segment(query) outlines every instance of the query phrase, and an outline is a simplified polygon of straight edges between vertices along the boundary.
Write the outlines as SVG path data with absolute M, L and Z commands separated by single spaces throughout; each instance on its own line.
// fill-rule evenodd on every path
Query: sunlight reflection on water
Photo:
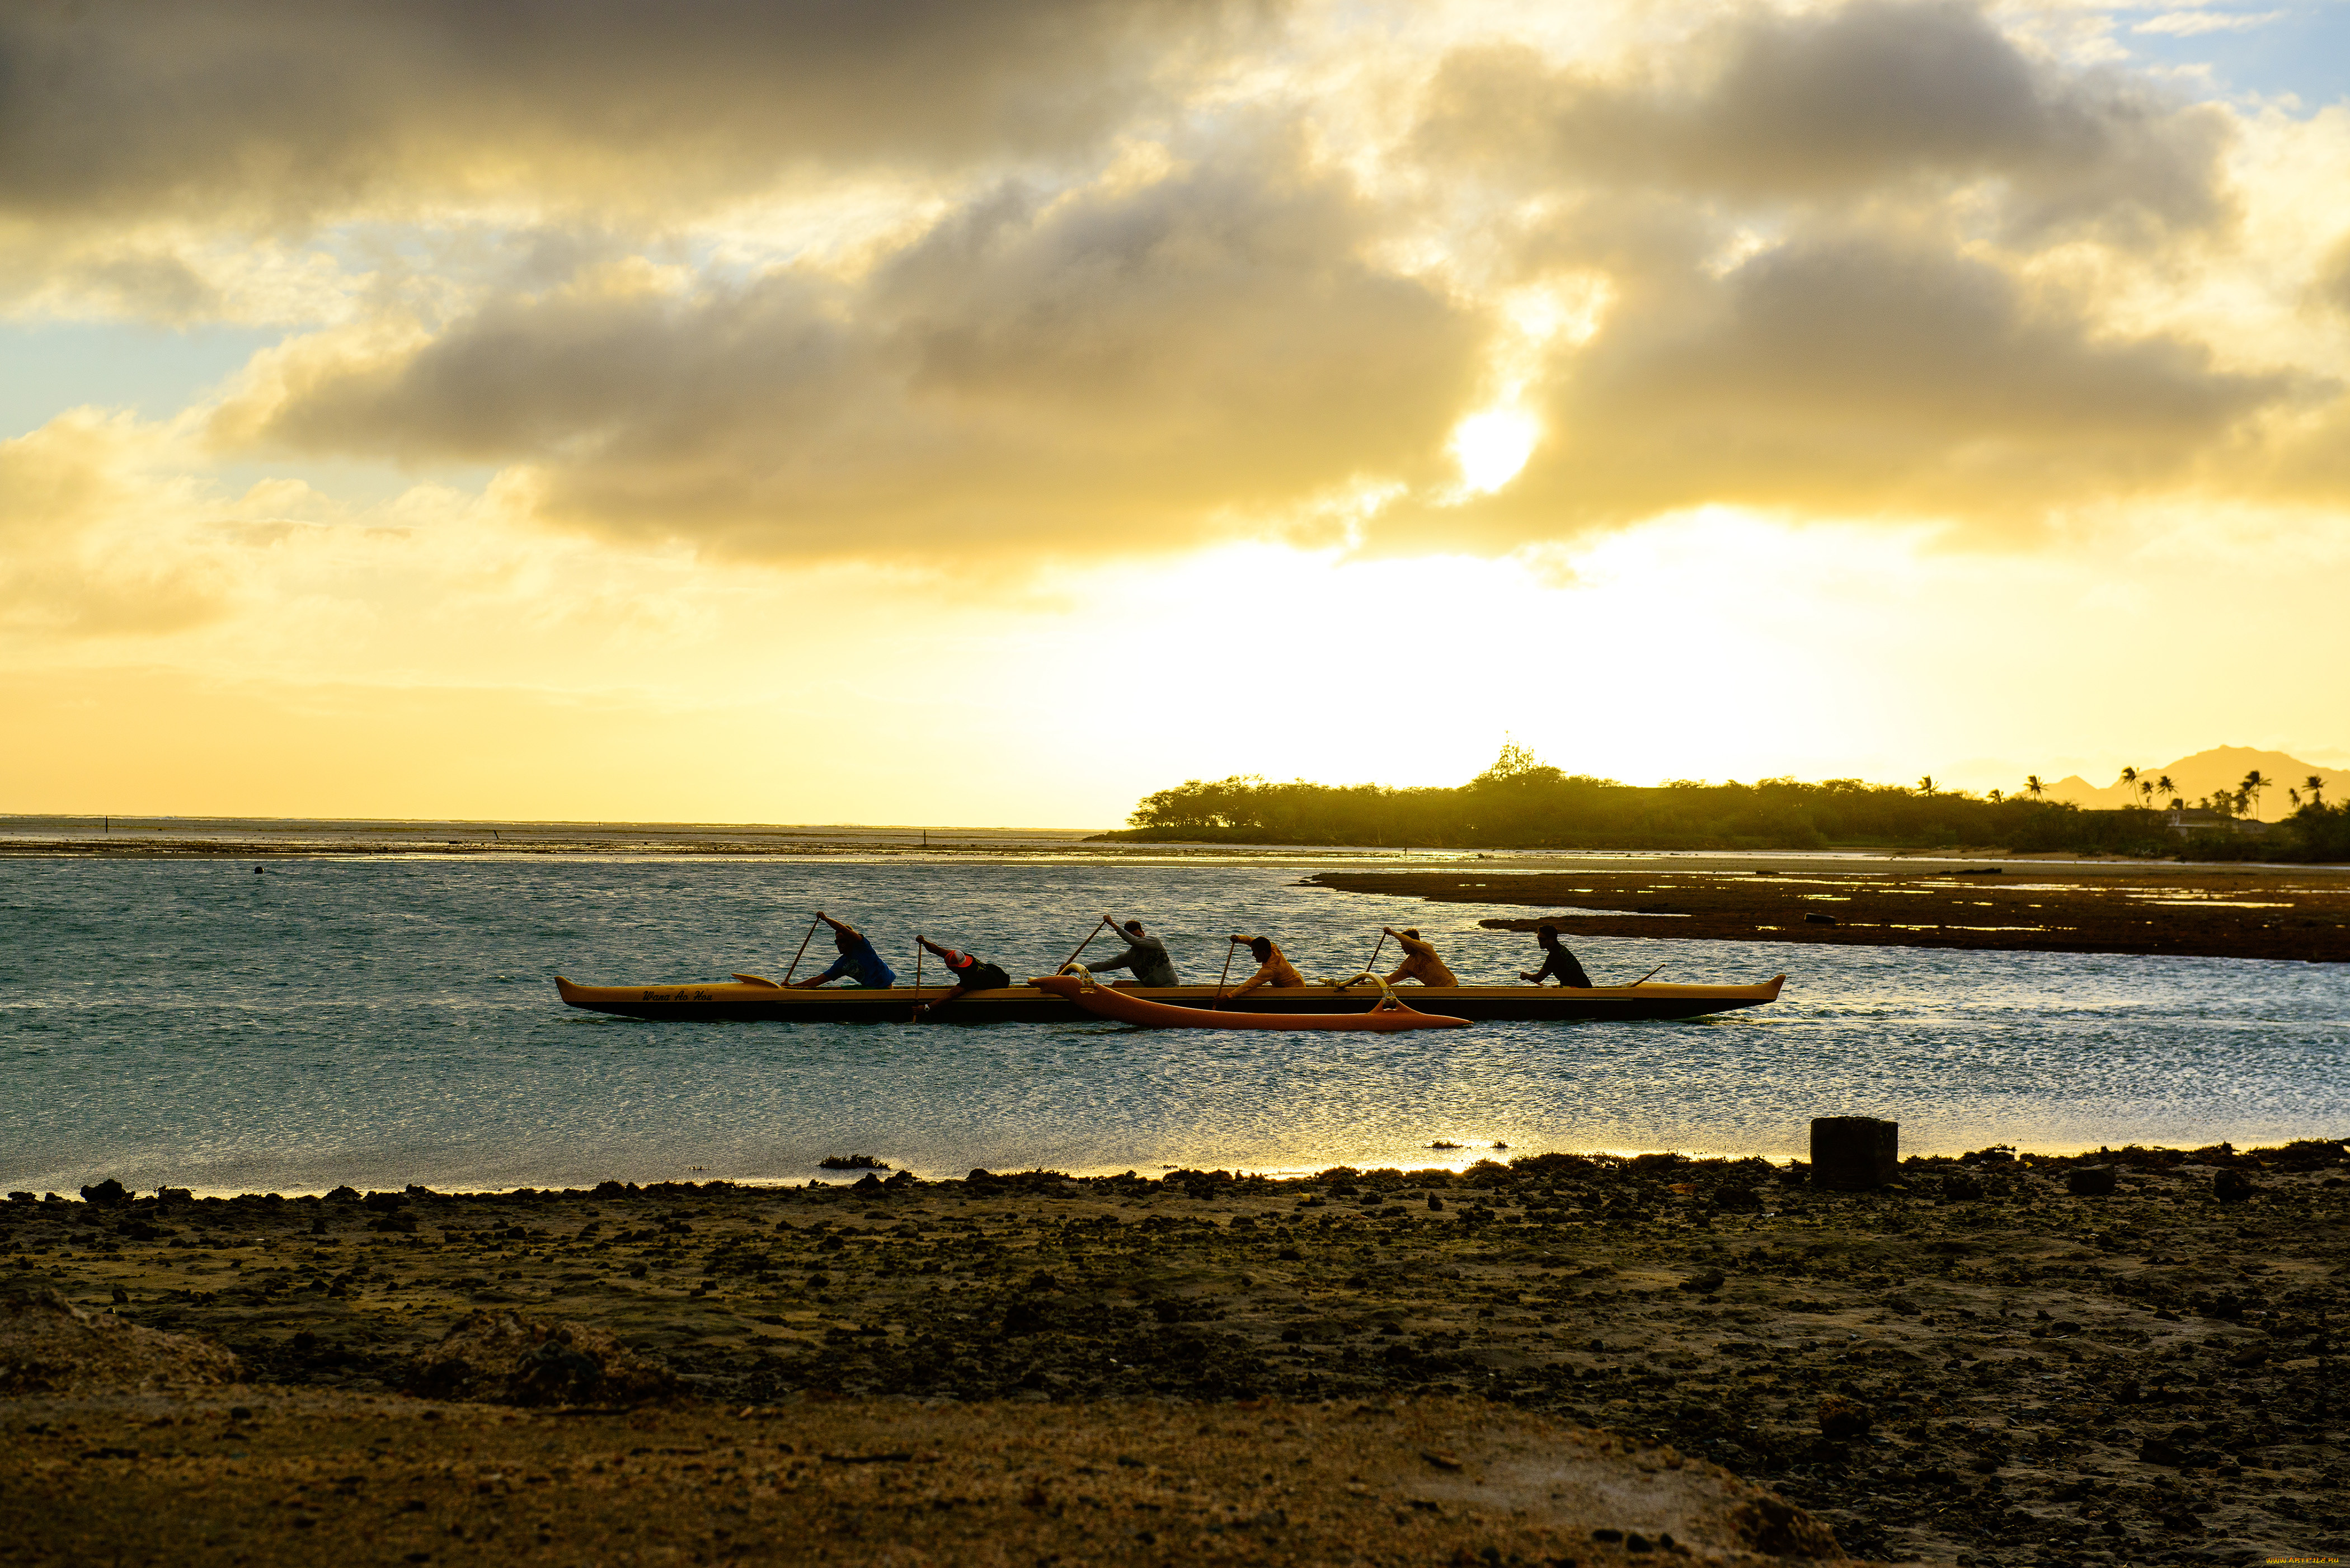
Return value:
M 1503 1024 L 1412 1035 L 1139 1033 L 1103 1023 L 951 1027 L 641 1023 L 563 1008 L 551 974 L 608 984 L 781 971 L 816 906 L 858 921 L 910 972 L 912 930 L 972 948 L 1018 975 L 1050 969 L 1100 912 L 1148 919 L 1196 981 L 1213 981 L 1228 931 L 1269 929 L 1310 974 L 1359 966 L 1383 922 L 1419 926 L 1469 981 L 1505 982 L 1532 950 L 1529 939 L 1475 927 L 1502 906 L 1426 904 L 1296 887 L 1293 867 L 929 861 L 355 859 L 288 863 L 258 878 L 240 863 L 0 862 L 0 1183 L 67 1191 L 100 1177 L 217 1190 L 587 1185 L 603 1178 L 806 1179 L 825 1154 L 867 1152 L 931 1176 L 1041 1165 L 1071 1170 L 1465 1164 L 1492 1147 L 1801 1154 L 1811 1116 L 1873 1113 L 1900 1120 L 1905 1152 L 1954 1151 L 1998 1141 L 2048 1150 L 2132 1143 L 2248 1145 L 2350 1131 L 2350 971 L 2288 963 L 1605 939 L 1576 944 L 1595 978 L 1733 982 L 1791 974 L 1776 1006 L 1685 1023 Z

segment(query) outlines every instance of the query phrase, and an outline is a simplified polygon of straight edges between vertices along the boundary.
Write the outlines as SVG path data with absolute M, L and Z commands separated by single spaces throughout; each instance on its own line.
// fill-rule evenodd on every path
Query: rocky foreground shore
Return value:
M 935 1183 L 877 1171 L 854 1184 L 788 1189 L 689 1184 L 485 1195 L 338 1191 L 320 1199 L 17 1195 L 0 1208 L 0 1561 L 295 1561 L 334 1537 L 352 1561 L 935 1561 L 1597 1563 L 1835 1556 L 1968 1564 L 2210 1563 L 2350 1554 L 2337 1343 L 2350 1282 L 2350 1150 L 2324 1140 L 2265 1151 L 2131 1149 L 2063 1159 L 1997 1151 L 1906 1163 L 1890 1189 L 1835 1194 L 1765 1162 L 1534 1156 L 1452 1171 L 1333 1171 L 1295 1182 L 1192 1171 L 1085 1179 L 1036 1172 Z

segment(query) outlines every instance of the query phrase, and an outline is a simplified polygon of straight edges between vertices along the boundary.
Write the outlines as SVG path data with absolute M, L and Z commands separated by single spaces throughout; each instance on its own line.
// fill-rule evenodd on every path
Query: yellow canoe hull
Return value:
M 948 992 L 945 987 L 783 989 L 753 976 L 726 981 L 618 986 L 582 986 L 557 975 L 558 994 L 571 1007 L 643 1019 L 807 1023 L 909 1023 L 918 1004 L 936 1002 Z M 1766 1004 L 1779 998 L 1785 976 L 1745 986 L 1644 985 L 1583 989 L 1530 986 L 1399 987 L 1397 992 L 1417 1010 L 1481 1022 L 1513 1022 L 1684 1019 Z M 1214 986 L 1118 987 L 1120 993 L 1170 1005 L 1257 1013 L 1320 1014 L 1368 1011 L 1379 1000 L 1376 988 L 1304 987 L 1220 998 Z M 1091 1022 L 1094 1015 L 1035 986 L 1023 985 L 970 993 L 921 1017 L 922 1023 Z

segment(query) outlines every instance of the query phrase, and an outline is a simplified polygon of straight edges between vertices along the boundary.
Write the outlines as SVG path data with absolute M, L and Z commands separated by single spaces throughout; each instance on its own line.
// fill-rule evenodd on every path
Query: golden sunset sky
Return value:
M 1554 764 L 1635 782 L 1795 774 L 2002 788 L 2237 742 L 2350 763 L 2344 641 L 2350 613 L 2350 6 L 1788 5 L 1025 0 L 882 4 L 207 0 L 182 6 L 27 1 L 0 24 L 0 811 L 1111 826 L 1149 789 L 1224 773 L 1450 784 L 1485 766 L 1508 732 Z

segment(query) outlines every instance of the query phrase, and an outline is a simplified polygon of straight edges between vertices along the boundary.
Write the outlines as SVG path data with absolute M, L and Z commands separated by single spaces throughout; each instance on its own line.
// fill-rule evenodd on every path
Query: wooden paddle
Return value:
M 915 993 L 912 1010 L 910 1013 L 910 1023 L 918 1023 L 921 1008 L 919 997 L 922 963 L 924 950 L 918 934 L 917 939 L 917 965 L 914 985 Z
M 1219 983 L 1216 993 L 1216 1000 L 1222 1000 L 1225 984 L 1228 978 L 1231 961 L 1235 948 L 1240 942 L 1241 939 L 1233 938 L 1228 941 L 1227 956 L 1222 972 L 1220 976 Z
M 1367 973 L 1375 970 L 1377 959 L 1383 948 L 1387 934 L 1384 928 L 1371 956 L 1362 967 L 1364 971 Z
M 789 985 L 795 971 L 797 962 L 801 960 L 819 920 L 812 918 L 809 927 L 786 974 L 785 986 Z
M 1064 971 L 1074 963 L 1098 933 L 1102 926 L 1110 923 L 1107 916 L 1100 918 L 1086 937 L 1072 952 L 1067 960 L 1055 972 L 1059 973 Z
M 1656 973 L 1661 971 L 1665 964 L 1659 963 L 1630 984 L 1627 989 L 1633 989 L 1643 983 Z

